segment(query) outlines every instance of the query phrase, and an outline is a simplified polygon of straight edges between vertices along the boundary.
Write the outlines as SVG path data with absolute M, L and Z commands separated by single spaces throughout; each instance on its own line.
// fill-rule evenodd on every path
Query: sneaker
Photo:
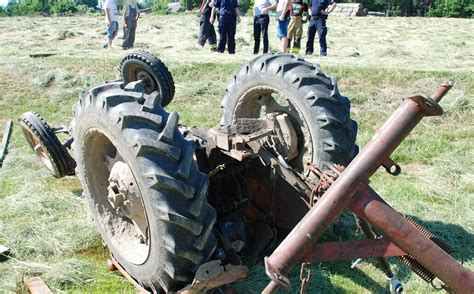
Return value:
M 105 49 L 109 49 L 109 45 L 108 44 L 104 44 L 103 47 Z

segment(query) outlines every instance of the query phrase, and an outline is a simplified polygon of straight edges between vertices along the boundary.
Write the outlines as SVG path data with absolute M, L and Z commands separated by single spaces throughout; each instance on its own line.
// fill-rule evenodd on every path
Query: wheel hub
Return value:
M 137 80 L 143 80 L 146 88 L 148 89 L 146 90 L 154 89 L 155 87 L 155 83 L 153 78 L 150 74 L 150 73 L 144 70 L 142 70 L 137 72 Z
M 139 238 L 141 243 L 148 244 L 148 225 L 140 193 L 130 168 L 127 164 L 122 161 L 117 161 L 112 168 L 108 179 L 109 183 L 108 189 L 108 194 L 107 198 L 109 203 L 119 216 L 123 218 L 124 221 L 132 221 L 137 232 L 137 238 Z

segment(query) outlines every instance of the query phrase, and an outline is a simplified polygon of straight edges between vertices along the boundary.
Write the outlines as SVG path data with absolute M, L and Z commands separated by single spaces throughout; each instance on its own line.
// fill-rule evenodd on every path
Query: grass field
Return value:
M 448 78 L 456 80 L 456 86 L 441 103 L 446 112 L 443 116 L 424 120 L 392 156 L 402 167 L 402 175 L 395 178 L 379 171 L 372 179 L 372 185 L 389 203 L 400 211 L 413 216 L 463 254 L 467 267 L 474 268 L 474 20 L 422 18 L 329 18 L 329 58 L 312 57 L 307 60 L 319 63 L 324 72 L 337 78 L 340 91 L 352 99 L 352 115 L 359 123 L 358 145 L 363 146 L 396 108 L 404 96 L 421 92 L 431 93 L 438 83 Z M 0 244 L 4 244 L 15 250 L 15 258 L 0 264 L 0 292 L 24 292 L 21 282 L 25 275 L 39 274 L 55 292 L 69 292 L 122 293 L 135 291 L 120 275 L 106 271 L 107 252 L 101 247 L 100 238 L 87 214 L 80 184 L 74 176 L 58 180 L 51 177 L 29 149 L 19 129 L 15 129 L 7 158 L 0 172 Z M 72 116 L 71 107 L 82 89 L 117 78 L 119 61 L 127 53 L 119 49 L 101 50 L 105 37 L 103 18 L 93 16 L 62 18 L 0 18 L 0 133 L 8 118 L 15 119 L 25 111 L 38 111 L 52 125 L 68 124 Z M 190 14 L 170 16 L 143 16 L 139 22 L 136 46 L 159 55 L 173 74 L 176 84 L 176 97 L 166 109 L 179 112 L 181 124 L 212 127 L 217 125 L 221 114 L 219 106 L 227 81 L 241 64 L 252 59 L 251 17 L 244 17 L 238 28 L 236 55 L 212 53 L 197 46 L 197 16 Z M 349 261 L 313 265 L 315 272 L 309 286 L 310 292 L 327 293 L 382 293 L 388 291 L 386 280 L 370 261 L 364 261 L 356 270 L 351 270 Z M 261 264 L 251 268 L 249 278 L 235 284 L 240 293 L 259 293 L 268 282 Z M 394 260 L 394 268 L 409 293 L 428 293 L 436 291 Z M 30 58 L 29 53 L 54 52 L 59 54 L 46 58 Z M 273 51 L 278 47 L 272 22 L 270 43 Z M 296 269 L 291 281 L 297 288 L 298 280 Z

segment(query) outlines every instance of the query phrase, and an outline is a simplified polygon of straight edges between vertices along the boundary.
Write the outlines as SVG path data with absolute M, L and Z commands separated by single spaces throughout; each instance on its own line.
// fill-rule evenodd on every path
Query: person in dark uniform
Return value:
M 137 25 L 137 21 L 140 15 L 136 1 L 137 0 L 131 0 L 129 4 L 125 6 L 124 11 L 123 17 L 124 25 L 124 34 L 122 48 L 125 50 L 134 47 L 136 27 Z
M 310 17 L 310 22 L 308 28 L 308 37 L 306 47 L 306 55 L 312 55 L 314 50 L 314 39 L 316 31 L 318 32 L 320 47 L 320 56 L 327 56 L 327 45 L 326 40 L 327 30 L 326 21 L 328 14 L 332 12 L 336 7 L 336 3 L 332 0 L 311 0 L 310 5 L 309 11 Z
M 227 43 L 227 47 L 229 54 L 235 54 L 235 39 L 236 27 L 237 23 L 240 23 L 240 16 L 239 5 L 237 0 L 214 0 L 210 20 L 212 24 L 214 20 L 215 9 L 218 9 L 219 16 L 219 20 L 218 29 L 220 37 L 217 50 L 218 52 L 223 53 Z
M 201 6 L 199 10 L 200 20 L 199 19 L 200 25 L 200 31 L 198 40 L 198 44 L 203 47 L 207 40 L 209 44 L 212 51 L 215 51 L 217 46 L 216 45 L 217 41 L 216 39 L 216 35 L 213 23 L 210 22 L 212 8 L 210 4 L 212 0 L 203 0 Z

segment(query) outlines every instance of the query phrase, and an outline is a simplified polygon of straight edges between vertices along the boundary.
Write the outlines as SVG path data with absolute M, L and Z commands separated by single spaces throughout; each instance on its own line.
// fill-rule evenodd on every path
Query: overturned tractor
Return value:
M 146 52 L 133 52 L 123 59 L 121 65 L 122 79 L 84 90 L 74 108 L 74 118 L 69 126 L 51 128 L 38 114 L 27 112 L 18 120 L 31 147 L 55 177 L 76 174 L 79 178 L 93 218 L 116 264 L 136 285 L 149 291 L 198 293 L 230 283 L 247 275 L 242 259 L 248 264 L 255 263 L 279 236 L 287 237 L 265 261 L 266 273 L 272 281 L 263 292 L 272 293 L 278 288 L 292 289 L 287 276 L 296 265 L 302 264 L 302 273 L 309 262 L 376 257 L 380 268 L 389 279 L 392 292 L 402 292 L 402 286 L 391 270 L 386 257 L 396 256 L 429 283 L 437 276 L 447 290 L 461 293 L 474 293 L 474 274 L 451 257 L 449 246 L 412 220 L 406 219 L 390 207 L 368 185 L 368 179 L 381 166 L 395 176 L 401 169 L 389 156 L 423 116 L 440 115 L 442 110 L 438 103 L 452 85 L 442 85 L 432 97 L 421 95 L 406 98 L 400 107 L 359 154 L 355 141 L 358 125 L 350 117 L 350 101 L 339 93 L 335 80 L 322 73 L 318 66 L 292 55 L 263 55 L 242 66 L 230 80 L 222 103 L 223 115 L 219 127 L 211 129 L 191 128 L 179 125 L 177 112 L 169 113 L 163 109 L 174 97 L 174 84 L 171 74 L 159 59 Z M 323 232 L 335 222 L 344 209 L 352 211 L 365 240 L 317 243 Z M 57 133 L 66 133 L 63 143 L 58 138 Z

